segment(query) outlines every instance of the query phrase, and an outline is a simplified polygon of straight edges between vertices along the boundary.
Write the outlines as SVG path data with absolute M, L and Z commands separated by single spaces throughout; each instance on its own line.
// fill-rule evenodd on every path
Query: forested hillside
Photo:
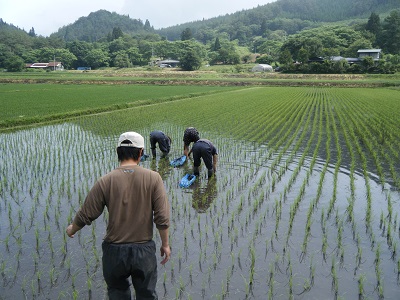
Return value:
M 64 26 L 50 36 L 61 38 L 67 41 L 82 40 L 80 41 L 94 42 L 106 38 L 112 32 L 113 28 L 117 27 L 127 34 L 135 34 L 153 30 L 148 20 L 144 23 L 140 20 L 132 19 L 128 16 L 118 14 L 114 12 L 112 13 L 105 10 L 99 10 L 99 11 L 91 13 L 86 17 L 82 17 L 72 24 Z
M 293 34 L 305 28 L 316 27 L 320 26 L 322 22 L 334 22 L 346 20 L 350 21 L 354 19 L 367 19 L 372 12 L 379 13 L 384 13 L 400 7 L 400 0 L 279 0 L 253 9 L 240 11 L 235 13 L 206 20 L 187 23 L 158 30 L 156 32 L 170 40 L 178 40 L 182 31 L 186 28 L 190 28 L 193 35 L 196 39 L 205 42 L 213 31 L 221 32 L 228 34 L 231 40 L 236 39 L 243 44 L 249 41 L 252 37 L 265 34 L 266 31 L 284 30 L 288 35 Z
M 90 68 L 148 66 L 161 59 L 172 59 L 180 61 L 180 67 L 185 70 L 199 69 L 201 65 L 236 65 L 235 71 L 239 72 L 246 67 L 239 64 L 250 62 L 264 63 L 282 67 L 288 72 L 317 73 L 349 72 L 356 73 L 368 72 L 393 73 L 400 69 L 400 0 L 279 0 L 264 6 L 202 21 L 188 23 L 159 30 L 154 30 L 149 21 L 136 20 L 124 15 L 101 10 L 80 18 L 74 23 L 63 27 L 49 37 L 37 36 L 33 27 L 27 32 L 0 19 L 0 67 L 9 71 L 24 71 L 26 63 L 47 62 L 56 59 L 62 63 L 66 69 L 75 69 L 80 66 L 89 66 Z M 350 64 L 345 60 L 332 61 L 331 57 L 357 57 L 358 49 L 382 48 L 382 55 L 379 64 L 366 60 L 363 66 Z M 311 57 L 319 57 L 325 64 L 312 65 L 308 63 Z

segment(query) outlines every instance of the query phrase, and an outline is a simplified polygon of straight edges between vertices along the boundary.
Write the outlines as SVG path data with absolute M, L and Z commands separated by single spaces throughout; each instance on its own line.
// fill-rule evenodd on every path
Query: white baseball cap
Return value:
M 143 136 L 138 133 L 134 132 L 126 132 L 122 134 L 121 134 L 118 141 L 117 147 L 127 147 L 144 148 L 144 140 Z M 129 141 L 129 143 L 122 143 L 125 141 Z

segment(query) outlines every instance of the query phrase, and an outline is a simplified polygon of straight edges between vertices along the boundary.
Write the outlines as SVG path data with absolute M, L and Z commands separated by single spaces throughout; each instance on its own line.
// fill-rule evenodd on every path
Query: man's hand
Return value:
M 73 223 L 69 225 L 66 230 L 67 235 L 71 238 L 73 238 L 76 232 L 80 230 L 81 228 L 76 225 Z
M 167 246 L 161 246 L 160 249 L 161 257 L 164 257 L 162 261 L 161 262 L 162 266 L 163 265 L 167 262 L 169 261 L 171 254 L 171 250 L 169 245 Z

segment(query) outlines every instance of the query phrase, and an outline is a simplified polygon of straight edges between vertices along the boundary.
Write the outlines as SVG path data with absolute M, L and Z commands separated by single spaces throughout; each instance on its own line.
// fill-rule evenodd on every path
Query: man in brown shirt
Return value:
M 153 222 L 159 232 L 162 244 L 160 248 L 163 266 L 169 259 L 171 252 L 168 239 L 169 217 L 169 205 L 165 189 L 160 175 L 156 172 L 138 166 L 144 147 L 144 138 L 136 132 L 126 132 L 120 136 L 117 146 L 117 153 L 120 166 L 114 170 L 100 178 L 94 185 L 87 196 L 84 203 L 74 218 L 73 223 L 68 226 L 66 231 L 69 237 L 74 237 L 74 234 L 86 225 L 89 225 L 102 214 L 105 206 L 108 210 L 109 216 L 106 234 L 102 245 L 103 253 L 103 273 L 108 289 L 109 299 L 131 299 L 130 283 L 128 278 L 131 277 L 132 283 L 135 289 L 136 299 L 157 299 L 157 294 L 155 290 L 157 279 L 157 266 L 155 242 L 153 240 Z

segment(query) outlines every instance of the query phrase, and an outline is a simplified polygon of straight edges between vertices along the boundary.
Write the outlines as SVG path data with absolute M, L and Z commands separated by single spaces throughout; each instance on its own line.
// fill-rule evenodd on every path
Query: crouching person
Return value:
M 194 144 L 192 148 L 194 168 L 194 175 L 199 176 L 199 168 L 201 163 L 201 159 L 203 159 L 205 165 L 208 171 L 208 178 L 212 177 L 216 171 L 217 167 L 218 155 L 216 147 L 207 139 L 198 139 Z

